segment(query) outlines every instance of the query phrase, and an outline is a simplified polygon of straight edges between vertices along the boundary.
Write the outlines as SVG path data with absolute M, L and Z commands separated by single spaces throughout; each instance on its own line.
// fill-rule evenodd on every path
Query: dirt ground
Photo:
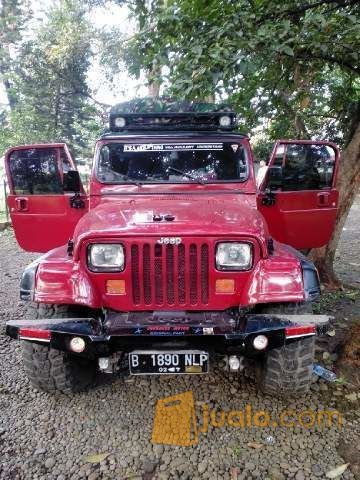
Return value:
M 318 354 L 321 363 L 337 371 L 340 381 L 330 384 L 315 377 L 311 391 L 306 397 L 287 402 L 260 395 L 251 378 L 226 373 L 218 366 L 207 376 L 170 378 L 166 377 L 120 378 L 112 382 L 101 380 L 96 388 L 88 392 L 72 396 L 50 395 L 35 391 L 30 385 L 23 371 L 19 344 L 4 336 L 4 325 L 7 319 L 23 318 L 26 306 L 18 298 L 19 278 L 24 267 L 37 256 L 21 252 L 10 230 L 0 233 L 0 297 L 0 479 L 53 479 L 57 480 L 100 479 L 210 479 L 247 480 L 256 479 L 279 480 L 290 478 L 297 480 L 325 479 L 327 472 L 341 465 L 349 463 L 340 479 L 360 479 L 359 451 L 360 427 L 360 389 L 349 360 L 357 360 L 359 352 L 354 350 L 345 354 L 342 342 L 352 323 L 356 325 L 360 318 L 360 298 L 356 291 L 348 291 L 324 295 L 316 307 L 321 311 L 334 314 L 335 335 L 327 337 L 325 346 Z M 255 411 L 267 411 L 272 419 L 278 419 L 284 410 L 292 409 L 297 412 L 311 411 L 338 410 L 343 418 L 343 424 L 304 426 L 298 422 L 292 427 L 277 426 L 255 427 L 211 426 L 206 434 L 200 434 L 197 444 L 191 447 L 176 447 L 151 444 L 151 438 L 155 409 L 158 399 L 188 391 L 193 391 L 197 415 L 201 410 L 201 405 L 204 401 L 211 410 L 244 410 L 248 404 Z M 360 203 L 359 198 L 352 209 L 344 230 L 336 260 L 336 270 L 344 281 L 360 286 Z M 103 454 L 102 458 L 87 458 L 95 454 Z
M 344 282 L 356 285 L 360 287 L 360 243 L 359 239 L 360 233 L 360 194 L 356 199 L 353 205 L 346 223 L 336 256 L 336 271 Z

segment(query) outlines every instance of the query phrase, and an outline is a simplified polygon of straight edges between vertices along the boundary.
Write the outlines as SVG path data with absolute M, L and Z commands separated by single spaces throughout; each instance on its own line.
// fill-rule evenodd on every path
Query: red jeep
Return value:
M 7 321 L 7 335 L 21 340 L 25 369 L 34 387 L 47 391 L 74 392 L 89 386 L 97 372 L 141 374 L 206 374 L 215 355 L 225 355 L 228 371 L 239 371 L 255 361 L 259 386 L 267 394 L 305 393 L 311 382 L 315 335 L 323 332 L 328 322 L 324 316 L 311 315 L 311 304 L 320 294 L 317 270 L 302 252 L 327 244 L 333 230 L 338 204 L 338 195 L 335 184 L 339 155 L 338 147 L 330 142 L 280 140 L 275 145 L 265 178 L 257 190 L 255 180 L 253 158 L 248 137 L 236 132 L 236 118 L 233 112 L 215 106 L 204 113 L 193 103 L 158 108 L 155 102 L 146 112 L 131 107 L 131 103 L 115 106 L 110 113 L 110 130 L 97 141 L 89 189 L 86 194 L 66 144 L 27 145 L 10 148 L 5 159 L 10 188 L 8 203 L 17 240 L 23 250 L 46 253 L 26 268 L 21 279 L 20 297 L 29 302 L 29 315 L 26 320 Z

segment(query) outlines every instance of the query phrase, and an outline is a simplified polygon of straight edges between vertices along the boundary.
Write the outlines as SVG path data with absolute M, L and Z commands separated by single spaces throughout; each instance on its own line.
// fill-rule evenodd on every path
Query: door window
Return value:
M 63 193 L 62 181 L 58 166 L 57 155 L 57 148 L 32 148 L 30 149 L 22 149 L 14 151 L 10 154 L 9 161 L 9 165 L 14 193 L 18 195 L 47 194 L 58 194 Z
M 275 153 L 275 158 L 278 162 L 281 157 L 283 157 L 283 174 L 282 191 L 319 190 L 332 188 L 335 163 L 335 151 L 331 146 L 314 144 L 293 144 L 278 144 L 279 154 Z

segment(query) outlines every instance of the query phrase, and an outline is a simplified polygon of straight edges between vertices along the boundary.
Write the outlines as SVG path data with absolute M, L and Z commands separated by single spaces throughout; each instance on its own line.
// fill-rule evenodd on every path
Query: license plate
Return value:
M 208 352 L 196 350 L 182 351 L 134 351 L 129 354 L 129 367 L 131 375 L 148 374 L 201 374 L 208 373 L 209 363 Z

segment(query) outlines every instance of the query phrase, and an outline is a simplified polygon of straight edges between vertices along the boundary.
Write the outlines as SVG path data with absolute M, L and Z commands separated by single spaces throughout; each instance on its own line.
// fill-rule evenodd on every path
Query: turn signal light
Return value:
M 41 341 L 46 342 L 50 342 L 51 336 L 51 331 L 31 328 L 21 328 L 19 331 L 19 335 L 20 339 L 24 340 L 28 339 L 29 340 Z
M 304 336 L 315 335 L 316 333 L 316 327 L 313 325 L 307 325 L 303 326 L 299 325 L 293 325 L 295 326 L 290 326 L 285 328 L 285 334 L 286 338 L 294 338 Z
M 106 283 L 106 293 L 109 294 L 126 295 L 125 280 L 107 280 Z
M 224 293 L 231 294 L 235 292 L 235 281 L 232 279 L 217 279 L 216 282 L 216 293 Z

